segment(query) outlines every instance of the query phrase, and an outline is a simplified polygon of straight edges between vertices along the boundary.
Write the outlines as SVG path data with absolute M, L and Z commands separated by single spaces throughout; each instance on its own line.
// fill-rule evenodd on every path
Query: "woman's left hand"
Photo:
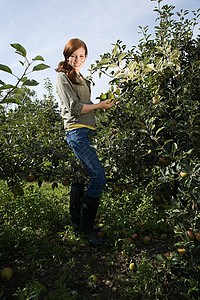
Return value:
M 108 109 L 112 107 L 114 105 L 115 99 L 111 100 L 112 99 L 106 99 L 108 100 L 101 101 L 99 104 L 99 108 L 104 109 Z

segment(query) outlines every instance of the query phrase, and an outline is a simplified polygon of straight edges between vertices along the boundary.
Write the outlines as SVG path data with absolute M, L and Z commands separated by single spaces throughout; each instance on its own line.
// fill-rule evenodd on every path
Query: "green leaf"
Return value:
M 147 64 L 145 67 L 145 71 L 149 72 L 154 70 L 154 64 Z
M 5 71 L 3 72 L 7 72 L 11 74 L 12 74 L 12 70 L 7 66 L 2 64 L 0 64 L 0 70 Z
M 15 44 L 11 44 L 12 47 L 16 49 L 16 53 L 21 55 L 25 57 L 26 55 L 26 49 L 21 45 L 17 43 L 13 43 Z
M 29 79 L 25 81 L 22 85 L 31 86 L 36 86 L 40 83 L 35 80 L 29 80 Z
M 21 80 L 21 82 L 24 82 L 28 79 L 27 76 L 24 76 Z
M 22 105 L 22 102 L 20 100 L 12 98 L 5 98 L 7 99 L 3 99 L 0 103 L 1 104 L 8 104 L 12 103 L 20 105 Z
M 2 86 L 1 85 L 0 90 L 2 90 L 14 88 L 16 87 L 10 84 L 6 84 Z
M 110 59 L 108 58 L 103 58 L 100 62 L 100 64 L 105 64 L 110 63 Z
M 118 53 L 119 46 L 116 44 L 113 49 L 112 52 L 112 56 L 115 57 Z
M 35 61 L 38 60 L 44 61 L 44 58 L 41 56 L 39 55 L 37 56 L 31 60 Z
M 43 64 L 39 64 L 35 66 L 34 66 L 32 71 L 36 71 L 43 70 L 49 68 L 50 68 L 50 66 Z
M 120 55 L 119 53 L 118 60 L 122 60 L 125 56 L 126 58 L 127 53 L 121 53 Z
M 156 135 L 158 135 L 158 133 L 162 130 L 166 128 L 164 127 L 159 128 L 156 132 Z
M 157 255 L 153 255 L 160 261 L 163 262 L 167 262 L 168 260 L 164 255 L 160 254 L 155 254 Z

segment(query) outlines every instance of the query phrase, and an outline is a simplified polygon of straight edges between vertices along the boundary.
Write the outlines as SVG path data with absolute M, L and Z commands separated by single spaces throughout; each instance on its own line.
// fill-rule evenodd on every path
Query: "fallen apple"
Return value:
M 3 268 L 0 272 L 0 279 L 4 281 L 7 281 L 11 279 L 13 275 L 13 271 L 10 267 L 7 267 Z
M 180 175 L 183 179 L 185 176 L 187 176 L 187 173 L 186 172 L 182 172 L 181 170 Z
M 183 256 L 184 255 L 187 253 L 187 250 L 183 248 L 179 248 L 178 250 L 179 254 Z
M 130 270 L 134 270 L 135 271 L 137 269 L 135 263 L 130 263 L 129 268 Z
M 96 285 L 98 282 L 98 277 L 95 275 L 91 275 L 90 278 L 90 280 L 94 282 Z
M 150 242 L 151 241 L 151 237 L 150 236 L 146 236 L 143 238 L 144 242 Z
M 114 187 L 114 192 L 119 193 L 121 190 L 119 186 L 115 186 L 117 187 Z
M 79 249 L 75 246 L 73 246 L 71 250 L 73 252 L 71 253 L 76 253 L 78 250 Z
M 35 175 L 33 174 L 29 174 L 27 177 L 27 181 L 31 182 L 35 180 Z

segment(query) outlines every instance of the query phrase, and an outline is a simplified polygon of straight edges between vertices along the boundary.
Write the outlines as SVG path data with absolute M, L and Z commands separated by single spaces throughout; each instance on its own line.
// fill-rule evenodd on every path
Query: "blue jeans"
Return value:
M 68 143 L 70 147 L 73 151 L 76 157 L 82 162 L 85 169 L 91 180 L 88 188 L 86 192 L 87 195 L 92 197 L 99 198 L 102 191 L 106 183 L 106 177 L 105 173 L 94 148 L 91 140 L 96 134 L 95 130 L 93 130 L 83 127 L 85 128 L 80 128 L 71 130 L 66 132 L 66 138 Z

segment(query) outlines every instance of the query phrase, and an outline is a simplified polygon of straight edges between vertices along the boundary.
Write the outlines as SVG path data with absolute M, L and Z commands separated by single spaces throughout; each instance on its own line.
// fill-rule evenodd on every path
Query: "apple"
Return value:
M 101 232 L 98 232 L 97 236 L 98 234 L 98 237 L 103 238 L 105 234 L 103 231 L 99 231 Z
M 137 269 L 135 263 L 130 263 L 129 265 L 129 269 L 135 271 Z
M 93 274 L 93 275 L 90 276 L 90 280 L 93 281 L 96 285 L 98 282 L 98 277 L 97 276 Z
M 150 242 L 151 241 L 151 237 L 150 236 L 146 236 L 143 238 L 144 242 Z
M 114 192 L 119 193 L 121 190 L 119 186 L 115 186 L 117 187 L 114 187 Z
M 115 98 L 114 95 L 115 94 L 109 93 L 107 98 L 113 100 Z
M 107 94 L 105 93 L 100 95 L 100 100 L 103 101 L 107 99 Z
M 199 243 L 200 241 L 200 233 L 196 233 L 196 239 Z
M 157 160 L 157 165 L 162 166 L 166 166 L 167 165 L 167 161 L 166 158 L 162 157 L 159 157 L 158 162 Z
M 118 88 L 116 88 L 114 92 L 114 94 L 119 95 L 120 93 L 120 89 Z
M 13 270 L 11 268 L 7 267 L 3 268 L 0 272 L 0 279 L 4 281 L 7 281 L 11 279 L 13 275 Z
M 187 173 L 186 172 L 182 172 L 181 170 L 180 175 L 183 179 L 185 176 L 187 176 Z
M 73 252 L 71 253 L 76 253 L 78 250 L 79 249 L 75 246 L 73 246 L 71 250 Z
M 179 248 L 178 250 L 179 254 L 183 256 L 184 255 L 187 253 L 187 250 L 183 248 Z
M 195 237 L 195 233 L 191 230 L 187 230 L 186 232 L 188 236 L 191 241 L 194 241 Z
M 29 174 L 26 179 L 27 179 L 27 181 L 31 182 L 35 180 L 35 175 L 33 174 Z

